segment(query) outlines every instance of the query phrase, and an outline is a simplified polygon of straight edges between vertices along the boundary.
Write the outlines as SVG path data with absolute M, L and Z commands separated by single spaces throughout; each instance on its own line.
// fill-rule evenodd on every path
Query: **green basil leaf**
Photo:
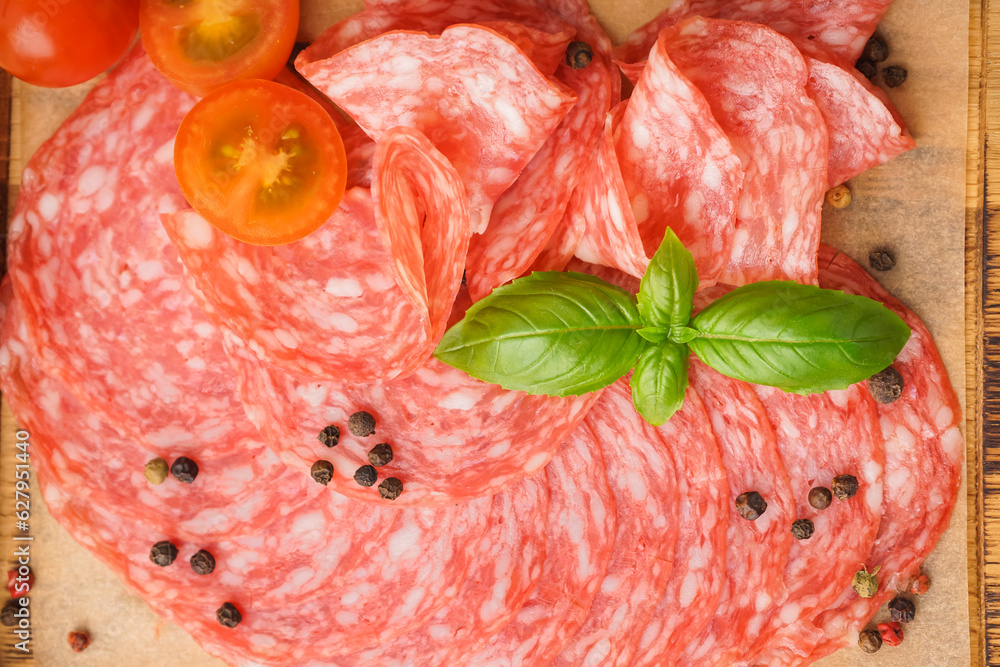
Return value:
M 641 281 L 638 296 L 638 308 L 645 324 L 666 327 L 687 325 L 690 319 L 693 297 L 698 285 L 698 277 L 692 254 L 686 249 L 672 230 L 667 228 L 661 245 L 651 259 L 649 266 Z
M 682 407 L 688 382 L 688 346 L 666 342 L 661 345 L 648 345 L 639 357 L 630 381 L 634 405 L 641 416 L 649 423 L 658 426 L 669 420 L 672 415 Z
M 786 391 L 805 394 L 843 388 L 867 378 L 890 365 L 910 336 L 910 330 L 900 318 L 877 302 L 863 297 L 792 282 L 772 281 L 751 284 L 737 289 L 718 299 L 693 318 L 691 324 L 700 334 L 688 344 L 703 362 L 725 375 L 753 383 L 778 387 Z
M 445 333 L 434 354 L 436 358 L 479 379 L 529 393 L 561 396 L 582 394 L 607 386 L 630 370 L 645 343 L 636 331 L 642 326 L 633 295 L 595 277 L 579 273 L 537 272 L 496 289 L 491 295 L 471 306 L 463 319 Z
M 699 332 L 695 329 L 685 326 L 677 326 L 670 329 L 669 340 L 676 343 L 681 344 L 687 343 L 698 336 Z
M 644 327 L 637 330 L 637 333 L 646 340 L 652 343 L 660 343 L 667 340 L 671 334 L 671 330 L 667 328 L 653 326 L 651 327 Z

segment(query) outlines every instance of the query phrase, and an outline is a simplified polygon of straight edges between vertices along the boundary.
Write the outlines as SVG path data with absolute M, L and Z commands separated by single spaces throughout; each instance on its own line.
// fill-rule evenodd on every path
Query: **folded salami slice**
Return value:
M 392 503 L 399 505 L 443 505 L 493 494 L 524 477 L 543 469 L 561 442 L 583 418 L 600 393 L 564 398 L 528 395 L 483 382 L 432 358 L 407 377 L 388 381 L 359 382 L 349 378 L 321 381 L 288 373 L 260 361 L 229 334 L 225 341 L 240 379 L 240 390 L 248 416 L 271 446 L 290 467 L 307 471 L 316 459 L 331 460 L 335 470 L 329 486 L 346 495 L 370 502 L 382 502 L 377 486 L 363 487 L 353 479 L 358 468 L 369 463 L 368 453 L 376 444 L 385 443 L 392 447 L 392 462 L 378 469 L 379 482 L 393 476 L 402 482 L 403 491 Z M 350 415 L 363 410 L 375 417 L 375 433 L 367 437 L 352 436 L 347 427 Z M 327 448 L 318 435 L 331 424 L 340 428 L 339 446 Z
M 299 61 L 299 69 L 308 80 L 353 117 L 376 140 L 392 127 L 407 126 L 423 132 L 454 165 L 465 185 L 474 229 L 480 231 L 486 227 L 493 204 L 517 177 L 577 100 L 571 91 L 550 82 L 514 44 L 490 29 L 471 25 L 453 25 L 438 35 L 406 31 L 389 32 L 319 61 Z
M 960 430 L 962 411 L 930 333 L 916 315 L 888 293 L 848 256 L 826 246 L 820 246 L 820 280 L 823 287 L 863 295 L 881 302 L 901 317 L 911 329 L 911 337 L 892 365 L 902 376 L 903 388 L 900 397 L 892 403 L 878 405 L 882 433 L 886 446 L 884 511 L 883 520 L 871 551 L 864 563 L 870 571 L 879 566 L 880 591 L 873 597 L 865 600 L 848 588 L 830 610 L 822 614 L 816 622 L 826 633 L 812 657 L 816 659 L 856 640 L 857 633 L 882 605 L 900 591 L 905 591 L 910 578 L 917 575 L 922 562 L 933 549 L 947 526 L 960 490 L 964 443 Z
M 649 55 L 648 62 L 634 88 L 615 134 L 615 148 L 622 177 L 646 255 L 651 257 L 659 246 L 667 227 L 671 228 L 693 255 L 701 284 L 712 284 L 725 267 L 726 259 L 730 254 L 736 216 L 736 206 L 744 176 L 742 166 L 728 138 L 713 117 L 711 108 L 703 95 L 680 72 L 669 58 L 666 39 L 659 39 Z
M 736 210 L 736 227 L 731 258 L 718 281 L 736 286 L 762 280 L 782 279 L 815 284 L 821 208 L 826 188 L 827 134 L 821 113 L 806 92 L 808 72 L 802 56 L 791 42 L 770 29 L 756 24 L 692 17 L 664 30 L 662 39 L 670 57 L 682 73 L 703 93 L 718 123 L 727 134 L 746 172 Z
M 705 665 L 730 664 L 745 656 L 767 618 L 766 612 L 784 601 L 787 594 L 784 579 L 792 538 L 789 527 L 795 519 L 795 503 L 788 477 L 778 452 L 775 436 L 763 406 L 749 384 L 723 376 L 692 357 L 689 374 L 691 385 L 701 397 L 711 422 L 728 478 L 728 524 L 725 554 L 726 572 L 724 586 L 716 608 L 707 626 L 685 646 L 681 646 L 676 665 Z M 768 505 L 766 511 L 753 522 L 743 518 L 736 509 L 736 497 L 753 491 L 759 493 Z
M 140 448 L 82 405 L 60 380 L 41 371 L 37 362 L 38 354 L 30 342 L 17 302 L 13 300 L 9 279 L 0 285 L 0 387 L 18 418 L 20 426 L 30 431 L 35 460 L 44 461 L 52 480 L 91 504 L 118 508 L 125 517 L 144 522 L 152 528 L 192 539 L 244 535 L 291 511 L 315 495 L 316 487 L 306 475 L 288 469 L 264 444 L 247 420 L 240 429 L 229 431 L 223 436 L 228 452 L 200 451 L 183 442 L 156 452 L 170 463 L 183 454 L 198 463 L 199 473 L 192 484 L 183 484 L 172 477 L 155 486 L 144 478 L 145 463 L 155 456 Z
M 549 664 L 581 626 L 605 576 L 615 537 L 616 513 L 599 444 L 588 427 L 582 424 L 563 444 L 546 469 L 550 495 L 546 528 L 547 541 L 542 573 L 537 586 L 513 620 L 468 662 L 468 667 L 530 667 Z

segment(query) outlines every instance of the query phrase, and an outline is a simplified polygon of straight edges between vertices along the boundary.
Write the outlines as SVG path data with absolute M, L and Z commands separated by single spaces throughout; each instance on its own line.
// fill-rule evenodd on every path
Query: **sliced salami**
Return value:
M 390 32 L 356 45 L 323 60 L 299 62 L 299 70 L 314 85 L 347 112 L 376 140 L 392 127 L 405 126 L 422 131 L 453 164 L 465 184 L 474 230 L 484 230 L 496 199 L 511 185 L 575 102 L 577 97 L 564 87 L 552 84 L 513 43 L 489 29 L 471 25 L 458 25 L 445 29 L 439 36 L 409 31 Z
M 549 664 L 585 621 L 590 607 L 605 576 L 615 537 L 615 509 L 600 448 L 590 429 L 582 424 L 564 443 L 545 470 L 551 492 L 546 525 L 546 555 L 538 585 L 513 620 L 467 663 L 469 667 L 530 667 Z
M 769 28 L 754 24 L 692 17 L 664 30 L 662 38 L 669 56 L 683 74 L 703 93 L 718 123 L 726 133 L 746 172 L 736 210 L 736 223 L 731 259 L 718 280 L 727 284 L 740 285 L 760 280 L 783 279 L 815 284 L 816 280 L 815 255 L 819 240 L 820 211 L 826 188 L 827 136 L 821 113 L 806 93 L 808 71 L 801 55 L 792 43 Z

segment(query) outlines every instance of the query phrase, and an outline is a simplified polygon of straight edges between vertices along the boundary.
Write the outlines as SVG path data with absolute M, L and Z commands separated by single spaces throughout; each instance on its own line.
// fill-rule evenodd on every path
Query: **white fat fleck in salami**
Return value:
M 409 31 L 390 32 L 347 49 L 324 60 L 300 63 L 299 67 L 304 76 L 354 118 L 376 140 L 392 127 L 405 126 L 420 130 L 452 162 L 466 186 L 473 226 L 478 232 L 485 228 L 494 202 L 510 186 L 576 101 L 571 91 L 546 79 L 514 44 L 490 29 L 469 25 L 450 26 L 438 36 Z
M 680 71 L 703 93 L 718 123 L 729 138 L 746 174 L 737 204 L 735 229 L 730 260 L 718 281 L 736 286 L 762 280 L 782 279 L 814 284 L 816 279 L 815 255 L 819 240 L 820 212 L 826 188 L 827 134 L 821 113 L 806 92 L 808 70 L 801 55 L 790 41 L 768 28 L 755 24 L 692 17 L 664 30 L 662 38 L 668 54 Z
M 392 476 L 402 480 L 403 492 L 393 503 L 397 505 L 442 505 L 494 494 L 519 479 L 541 470 L 553 455 L 560 442 L 573 430 L 596 400 L 599 393 L 563 398 L 529 395 L 485 383 L 432 358 L 407 377 L 388 381 L 354 381 L 349 378 L 321 381 L 281 371 L 255 358 L 230 335 L 224 339 L 240 378 L 240 390 L 248 416 L 267 441 L 290 467 L 306 470 L 318 458 L 331 460 L 336 471 L 329 486 L 351 497 L 372 502 L 382 502 L 375 487 L 361 487 L 352 479 L 357 468 L 368 463 L 367 452 L 378 443 L 387 442 L 393 449 L 393 462 L 379 470 L 380 479 Z M 366 410 L 376 418 L 375 434 L 365 438 L 353 437 L 345 427 L 351 413 Z M 331 450 L 320 443 L 317 435 L 331 423 L 341 428 L 340 444 Z
M 784 579 L 792 538 L 789 527 L 795 519 L 795 502 L 788 477 L 778 452 L 775 436 L 762 404 L 749 385 L 719 374 L 693 357 L 689 373 L 691 385 L 701 397 L 711 422 L 728 478 L 728 524 L 725 552 L 726 571 L 724 587 L 713 615 L 704 630 L 681 648 L 676 665 L 702 665 L 729 664 L 743 657 L 760 631 L 770 609 L 783 602 L 787 594 Z M 735 501 L 738 496 L 753 491 L 758 492 L 768 505 L 765 513 L 752 522 L 738 514 Z
M 827 246 L 820 246 L 820 284 L 824 287 L 862 295 L 881 302 L 903 319 L 911 329 L 911 337 L 892 365 L 902 375 L 904 386 L 901 397 L 891 404 L 878 404 L 879 423 L 886 445 L 884 515 L 874 545 L 865 562 L 869 570 L 879 566 L 880 589 L 872 599 L 862 599 L 849 590 L 816 621 L 825 634 L 811 657 L 816 659 L 856 640 L 858 632 L 880 607 L 898 592 L 906 590 L 909 579 L 919 573 L 920 565 L 934 547 L 947 526 L 961 486 L 961 471 L 965 445 L 960 430 L 962 411 L 930 333 L 916 315 L 888 293 L 851 258 Z
M 546 554 L 538 584 L 514 619 L 477 654 L 469 660 L 468 667 L 528 667 L 549 664 L 560 650 L 573 636 L 583 623 L 605 575 L 615 539 L 615 509 L 599 444 L 588 427 L 582 424 L 566 441 L 546 468 L 550 494 L 546 527 Z
M 646 254 L 650 258 L 660 245 L 666 228 L 670 227 L 693 255 L 701 284 L 712 284 L 723 269 L 730 252 L 737 202 L 744 176 L 742 166 L 729 140 L 714 118 L 706 98 L 684 77 L 670 59 L 665 41 L 659 39 L 649 54 L 648 63 L 635 85 L 614 136 L 614 143 L 623 181 Z

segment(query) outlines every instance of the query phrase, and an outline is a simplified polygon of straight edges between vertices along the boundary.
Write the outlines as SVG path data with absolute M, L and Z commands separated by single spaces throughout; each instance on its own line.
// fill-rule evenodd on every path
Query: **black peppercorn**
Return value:
M 317 460 L 311 467 L 310 473 L 314 481 L 315 481 L 325 486 L 332 480 L 334 469 L 331 462 L 324 460 Z
M 901 396 L 904 386 L 903 380 L 899 372 L 891 366 L 869 378 L 868 383 L 868 387 L 871 394 L 876 401 L 881 404 L 890 404 L 896 400 Z
M 403 488 L 402 483 L 398 478 L 390 477 L 383 481 L 378 488 L 380 495 L 383 499 L 390 500 L 395 500 L 401 493 Z
M 860 632 L 858 643 L 861 649 L 867 653 L 874 653 L 880 650 L 883 642 L 880 633 L 874 629 L 867 629 Z
M 858 491 L 859 485 L 858 480 L 854 475 L 846 474 L 835 476 L 832 483 L 832 491 L 834 496 L 839 500 L 847 500 L 853 497 Z
M 883 272 L 888 271 L 894 268 L 896 261 L 893 255 L 888 250 L 877 250 L 869 253 L 869 264 L 873 270 Z
M 340 427 L 331 424 L 323 429 L 318 436 L 319 441 L 325 446 L 329 448 L 335 447 L 339 444 L 340 432 Z
M 593 52 L 591 46 L 585 42 L 579 41 L 573 41 L 568 46 L 566 52 L 566 61 L 567 65 L 576 70 L 582 69 L 590 64 L 593 58 Z
M 391 446 L 386 443 L 381 443 L 372 448 L 368 453 L 368 461 L 374 466 L 379 467 L 389 464 L 393 458 L 393 454 Z
M 152 548 L 150 554 L 150 560 L 159 566 L 164 567 L 171 565 L 177 557 L 178 553 L 177 547 L 172 543 L 168 541 L 162 541 L 155 544 Z
M 808 493 L 808 502 L 814 509 L 823 510 L 829 507 L 832 501 L 832 494 L 829 488 L 823 487 L 815 487 Z
M 190 558 L 190 565 L 195 573 L 201 575 L 206 575 L 210 574 L 214 571 L 216 563 L 214 558 L 211 553 L 205 550 L 200 550 Z
M 377 480 L 377 473 L 374 467 L 370 465 L 364 465 L 357 469 L 354 475 L 354 480 L 360 485 L 366 487 L 372 486 Z
M 10 599 L 0 610 L 0 624 L 6 627 L 12 627 L 18 624 L 18 620 L 15 615 L 17 612 L 20 605 L 16 599 Z
M 906 623 L 913 622 L 915 615 L 915 604 L 910 600 L 901 596 L 897 596 L 892 599 L 888 605 L 890 616 L 892 622 Z
M 736 499 L 735 503 L 738 513 L 746 520 L 753 521 L 760 517 L 766 510 L 767 504 L 761 495 L 755 491 L 741 493 Z
M 793 522 L 791 529 L 792 535 L 798 540 L 803 540 L 811 538 L 815 530 L 813 522 L 808 519 L 801 519 Z
M 242 617 L 239 611 L 233 604 L 226 602 L 217 611 L 217 621 L 223 626 L 229 628 L 234 628 L 242 621 Z
M 867 79 L 872 80 L 876 76 L 877 70 L 875 63 L 869 60 L 862 59 L 856 62 L 856 67 Z
M 901 66 L 895 65 L 884 68 L 882 73 L 883 79 L 886 85 L 891 88 L 897 87 L 903 84 L 907 77 L 907 70 Z
M 888 58 L 889 52 L 886 42 L 876 36 L 872 36 L 865 45 L 862 55 L 864 59 L 869 60 L 875 63 L 879 63 L 884 61 Z
M 191 484 L 196 478 L 199 472 L 199 469 L 196 463 L 187 457 L 179 457 L 172 464 L 170 470 L 172 475 L 179 481 L 186 484 Z
M 359 411 L 350 416 L 348 422 L 348 428 L 351 433 L 358 437 L 366 437 L 372 435 L 375 431 L 376 422 L 373 416 L 369 413 L 365 411 Z

